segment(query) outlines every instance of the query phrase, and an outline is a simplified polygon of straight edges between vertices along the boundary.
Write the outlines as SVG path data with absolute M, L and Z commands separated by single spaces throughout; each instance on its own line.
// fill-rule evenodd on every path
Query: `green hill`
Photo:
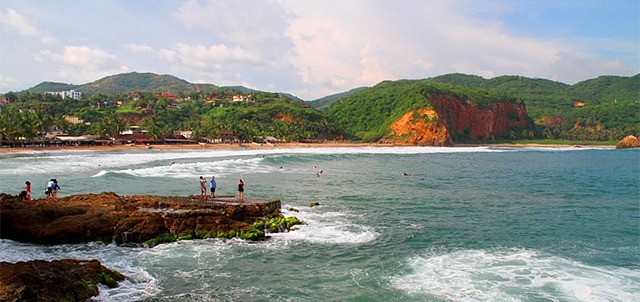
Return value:
M 253 89 L 242 86 L 222 86 L 221 85 L 220 90 L 225 91 L 236 91 L 246 95 L 251 94 L 258 94 L 265 93 L 265 92 L 258 90 Z M 292 94 L 288 93 L 275 93 L 281 96 L 294 100 L 298 102 L 303 102 L 303 100 Z
M 150 73 L 142 73 L 132 72 L 105 77 L 94 82 L 79 86 L 78 89 L 85 94 L 106 94 L 106 95 L 132 92 L 136 91 L 157 92 L 168 92 L 176 94 L 185 94 L 197 91 L 201 88 L 199 86 L 170 75 L 161 75 Z
M 366 140 L 374 140 L 386 134 L 390 123 L 405 113 L 420 107 L 430 107 L 424 96 L 427 92 L 431 93 L 436 92 L 472 100 L 483 106 L 488 106 L 495 101 L 523 102 L 526 106 L 528 115 L 538 124 L 538 137 L 543 138 L 583 140 L 618 140 L 629 134 L 640 135 L 640 74 L 632 77 L 605 76 L 571 85 L 544 79 L 535 79 L 517 76 L 504 76 L 488 79 L 473 75 L 457 74 L 450 74 L 422 80 L 385 81 L 374 86 L 340 98 L 327 109 L 327 114 L 338 122 L 350 136 Z
M 141 112 L 150 110 L 167 125 L 190 121 L 202 121 L 202 117 L 211 117 L 209 124 L 228 128 L 235 123 L 229 115 L 241 119 L 253 119 L 264 111 L 272 110 L 261 106 L 274 103 L 291 104 L 283 107 L 287 110 L 273 111 L 271 116 L 262 120 L 281 120 L 277 124 L 288 125 L 287 136 L 293 138 L 294 129 L 286 121 L 294 120 L 301 125 L 324 130 L 307 132 L 320 133 L 327 137 L 327 133 L 365 140 L 375 140 L 387 134 L 391 123 L 410 111 L 432 106 L 424 95 L 431 94 L 445 94 L 464 100 L 471 100 L 483 108 L 489 108 L 495 101 L 525 103 L 528 117 L 536 123 L 535 135 L 540 138 L 616 141 L 629 134 L 640 135 L 640 74 L 631 77 L 617 76 L 603 76 L 570 85 L 550 80 L 515 76 L 503 76 L 487 79 L 475 75 L 449 74 L 426 79 L 412 80 L 383 81 L 372 87 L 361 87 L 308 102 L 313 110 L 293 109 L 300 107 L 302 100 L 288 93 L 264 92 L 240 86 L 229 86 L 219 87 L 212 84 L 193 84 L 174 76 L 132 72 L 105 77 L 94 82 L 81 85 L 49 82 L 44 82 L 27 90 L 9 95 L 9 106 L 16 110 L 27 109 L 44 112 L 54 119 L 66 114 L 76 114 L 90 121 L 98 121 L 106 114 L 98 108 L 93 108 L 97 102 L 105 103 L 117 99 L 127 101 L 116 113 L 127 111 L 137 114 L 138 118 L 146 118 Z M 178 96 L 189 96 L 201 103 L 212 95 L 225 100 L 236 94 L 252 94 L 256 106 L 249 104 L 234 105 L 225 120 L 225 125 L 218 124 L 219 113 L 228 111 L 220 110 L 212 116 L 204 103 L 184 104 L 177 105 L 163 100 L 156 101 L 152 93 L 169 92 Z M 74 89 L 83 92 L 83 101 L 60 100 L 57 96 L 41 94 L 46 91 L 60 91 Z M 144 100 L 128 103 L 126 93 L 141 92 L 147 94 Z M 245 114 L 235 114 L 246 106 L 250 107 Z M 250 127 L 260 129 L 260 123 L 252 123 Z M 301 136 L 308 139 L 313 138 L 310 134 Z M 180 113 L 180 120 L 174 116 L 175 112 Z M 254 131 L 261 135 L 269 131 Z M 305 124 L 303 120 L 310 120 L 312 124 Z M 324 118 L 317 116 L 320 111 Z M 171 106 L 183 108 L 175 110 Z M 179 128 L 186 129 L 184 123 Z
M 349 91 L 331 95 L 327 96 L 311 101 L 308 102 L 308 104 L 315 108 L 321 109 L 325 109 L 327 108 L 333 103 L 341 99 L 361 90 L 368 88 L 369 87 L 360 87 L 349 90 Z
M 27 90 L 27 91 L 35 93 L 42 93 L 50 91 L 64 91 L 76 89 L 79 86 L 70 84 L 53 82 L 43 82 L 39 84 Z
M 191 83 L 187 81 L 171 75 L 161 75 L 153 73 L 144 73 L 132 72 L 108 76 L 100 79 L 93 82 L 80 85 L 74 85 L 62 83 L 44 82 L 21 92 L 42 93 L 48 91 L 61 91 L 73 89 L 81 91 L 85 96 L 89 96 L 98 94 L 107 95 L 122 94 L 134 92 L 151 92 L 156 93 L 163 92 L 167 92 L 177 95 L 187 95 L 194 92 L 218 90 L 227 92 L 232 91 L 243 94 L 248 94 L 263 93 L 261 91 L 241 86 L 225 86 L 219 87 L 213 84 L 199 83 Z M 278 93 L 283 96 L 301 103 L 303 100 L 289 93 Z

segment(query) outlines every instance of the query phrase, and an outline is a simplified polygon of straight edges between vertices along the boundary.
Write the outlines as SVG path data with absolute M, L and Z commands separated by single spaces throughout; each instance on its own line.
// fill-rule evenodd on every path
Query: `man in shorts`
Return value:
M 210 183 L 210 196 L 211 198 L 215 198 L 216 185 L 216 181 L 214 176 L 211 176 Z

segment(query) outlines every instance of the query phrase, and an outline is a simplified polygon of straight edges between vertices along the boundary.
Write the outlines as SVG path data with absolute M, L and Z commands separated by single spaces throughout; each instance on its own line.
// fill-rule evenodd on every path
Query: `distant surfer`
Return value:
M 405 172 L 401 172 L 403 173 L 400 175 L 405 176 L 409 176 L 409 174 Z

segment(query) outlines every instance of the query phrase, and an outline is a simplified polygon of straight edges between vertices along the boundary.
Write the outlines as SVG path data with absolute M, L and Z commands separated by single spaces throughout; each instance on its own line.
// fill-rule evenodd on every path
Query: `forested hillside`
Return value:
M 328 117 L 338 123 L 346 132 L 347 137 L 367 141 L 375 141 L 389 133 L 389 125 L 408 112 L 424 108 L 434 108 L 433 104 L 428 100 L 427 95 L 445 95 L 464 101 L 471 100 L 480 108 L 490 108 L 494 102 L 516 103 L 515 99 L 505 95 L 500 95 L 490 91 L 458 86 L 426 80 L 402 80 L 398 81 L 384 81 L 371 88 L 361 90 L 350 95 L 331 105 L 326 111 Z
M 460 86 L 482 88 L 509 95 L 527 104 L 527 113 L 536 122 L 542 138 L 554 138 L 580 140 L 618 140 L 627 135 L 640 133 L 640 74 L 631 77 L 609 76 L 603 76 L 570 85 L 543 79 L 534 79 L 516 76 L 505 76 L 488 79 L 462 74 L 453 74 L 432 78 L 431 80 Z
M 381 137 L 388 131 L 388 125 L 404 113 L 423 106 L 431 106 L 424 96 L 428 91 L 438 91 L 478 102 L 482 105 L 495 101 L 521 102 L 526 105 L 527 113 L 536 123 L 536 138 L 583 140 L 618 140 L 627 135 L 640 133 L 640 74 L 632 77 L 605 76 L 571 85 L 565 84 L 544 79 L 534 79 L 517 76 L 504 76 L 488 79 L 473 75 L 449 74 L 423 80 L 404 80 L 392 82 L 387 81 L 344 97 L 335 102 L 327 111 L 330 117 L 341 123 L 351 137 L 369 140 Z
M 149 79 L 149 75 L 127 74 L 124 78 L 134 75 L 133 83 L 120 84 L 123 80 L 122 76 L 108 77 L 90 84 L 100 91 L 127 91 L 128 93 L 99 94 L 83 94 L 82 100 L 64 99 L 56 95 L 27 91 L 16 93 L 8 93 L 3 96 L 5 105 L 0 104 L 0 140 L 37 140 L 52 129 L 58 129 L 72 135 L 92 134 L 105 138 L 113 138 L 130 126 L 140 126 L 153 138 L 172 136 L 177 131 L 192 131 L 192 140 L 221 138 L 224 133 L 245 142 L 269 136 L 273 136 L 280 140 L 294 141 L 324 139 L 332 139 L 342 134 L 324 116 L 322 112 L 290 97 L 286 94 L 264 92 L 253 90 L 241 91 L 228 87 L 200 86 L 198 91 L 187 90 L 174 94 L 165 91 L 182 85 L 193 87 L 188 83 L 165 76 L 159 76 L 158 81 L 148 82 L 156 91 L 141 84 L 140 78 Z
M 470 106 L 478 109 L 460 111 L 475 115 L 484 114 L 477 110 L 494 110 L 498 104 L 517 104 L 509 108 L 514 111 L 498 113 L 507 115 L 507 120 L 502 119 L 502 127 L 513 122 L 519 122 L 506 127 L 515 127 L 500 135 L 480 136 L 483 140 L 533 138 L 567 139 L 581 141 L 617 141 L 629 134 L 640 135 L 640 74 L 630 77 L 604 76 L 569 85 L 544 79 L 534 79 L 517 76 L 504 76 L 488 79 L 473 75 L 451 74 L 420 80 L 384 81 L 372 87 L 364 87 L 319 99 L 313 102 L 304 102 L 290 94 L 264 92 L 240 86 L 219 87 L 212 84 L 193 84 L 173 76 L 134 72 L 106 77 L 91 83 L 79 85 L 45 82 L 25 91 L 6 93 L 0 97 L 0 139 L 36 139 L 54 126 L 71 134 L 94 134 L 102 136 L 112 136 L 128 126 L 139 125 L 148 130 L 153 137 L 165 136 L 179 130 L 192 130 L 196 138 L 215 138 L 230 131 L 244 140 L 251 140 L 255 137 L 272 136 L 288 140 L 349 139 L 367 141 L 377 141 L 391 134 L 390 126 L 400 119 L 417 122 L 420 118 L 429 125 L 436 125 L 432 113 L 421 115 L 426 110 L 446 108 L 445 100 L 456 100 L 455 106 Z M 83 92 L 82 100 L 63 99 L 43 92 L 75 89 Z M 472 128 L 453 134 L 457 140 L 468 140 Z M 459 120 L 460 115 L 441 112 L 446 118 Z M 439 95 L 439 107 L 434 106 L 432 98 Z M 69 117 L 77 118 L 83 122 L 69 123 Z M 526 107 L 526 119 L 519 114 Z M 320 110 L 309 105 L 327 109 Z M 458 126 L 448 125 L 452 129 Z

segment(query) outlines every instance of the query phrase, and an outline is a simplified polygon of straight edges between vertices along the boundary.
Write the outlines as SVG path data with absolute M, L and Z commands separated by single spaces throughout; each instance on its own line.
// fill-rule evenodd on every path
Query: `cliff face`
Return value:
M 388 137 L 396 143 L 421 145 L 444 146 L 450 144 L 449 134 L 447 129 L 443 124 L 438 122 L 438 116 L 435 110 L 426 108 L 409 112 L 390 125 L 391 135 Z
M 407 113 L 390 125 L 391 132 L 387 139 L 397 143 L 443 146 L 453 144 L 452 138 L 461 136 L 473 140 L 486 140 L 500 136 L 513 127 L 521 127 L 526 128 L 534 126 L 526 113 L 526 107 L 522 104 L 494 102 L 491 108 L 487 109 L 480 108 L 477 104 L 471 101 L 465 102 L 451 96 L 440 95 L 436 96 L 427 96 L 433 105 L 434 109 L 425 108 Z

